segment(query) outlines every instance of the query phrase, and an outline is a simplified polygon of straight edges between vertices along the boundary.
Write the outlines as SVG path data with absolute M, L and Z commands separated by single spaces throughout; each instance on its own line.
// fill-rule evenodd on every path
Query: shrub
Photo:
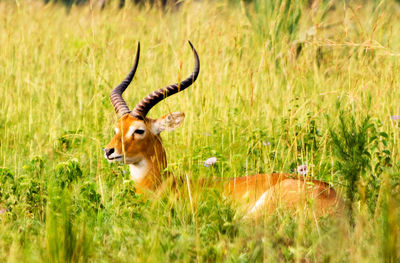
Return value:
M 82 175 L 82 170 L 80 166 L 80 164 L 77 159 L 72 159 L 65 162 L 59 163 L 56 168 L 56 175 L 55 177 L 57 182 L 61 188 L 63 188 L 67 187 L 76 179 L 81 177 Z

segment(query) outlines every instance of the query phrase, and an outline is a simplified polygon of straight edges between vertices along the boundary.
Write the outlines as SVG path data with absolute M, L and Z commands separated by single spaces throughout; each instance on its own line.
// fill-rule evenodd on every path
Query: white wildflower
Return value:
M 314 26 L 310 27 L 307 31 L 307 35 L 310 36 L 315 36 L 317 31 L 317 30 L 316 26 Z
M 9 209 L 3 208 L 1 209 L 0 210 L 0 214 L 3 214 L 9 211 Z
M 303 164 L 301 166 L 300 164 L 297 168 L 297 173 L 301 175 L 305 175 L 308 174 L 309 170 L 308 172 L 308 168 L 307 165 Z
M 217 158 L 216 157 L 213 157 L 209 158 L 205 161 L 203 165 L 206 167 L 208 167 L 212 166 L 217 162 Z
M 400 115 L 393 115 L 392 117 L 391 115 L 391 120 L 397 121 L 400 120 Z

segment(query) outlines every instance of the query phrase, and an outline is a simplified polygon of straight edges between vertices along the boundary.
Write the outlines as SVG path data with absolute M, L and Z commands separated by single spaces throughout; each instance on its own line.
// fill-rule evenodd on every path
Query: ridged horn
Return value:
M 186 79 L 181 82 L 170 85 L 164 88 L 161 88 L 151 93 L 141 100 L 130 114 L 133 116 L 140 118 L 145 118 L 147 114 L 150 110 L 153 107 L 162 100 L 187 88 L 193 83 L 194 83 L 198 76 L 200 68 L 200 63 L 198 55 L 195 49 L 190 41 L 188 41 L 191 47 L 194 54 L 195 61 L 195 65 L 193 73 Z
M 124 99 L 122 98 L 122 94 L 126 89 L 131 82 L 136 72 L 138 65 L 140 54 L 140 42 L 138 42 L 138 46 L 137 51 L 135 62 L 132 69 L 124 80 L 116 87 L 111 91 L 110 98 L 112 104 L 119 118 L 126 114 L 130 112 L 129 108 Z

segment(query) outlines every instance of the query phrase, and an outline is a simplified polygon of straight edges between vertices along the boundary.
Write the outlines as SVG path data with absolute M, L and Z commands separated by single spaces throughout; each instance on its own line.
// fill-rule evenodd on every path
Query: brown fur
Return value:
M 334 189 L 324 182 L 291 174 L 284 174 L 274 173 L 272 174 L 261 174 L 250 176 L 235 178 L 226 184 L 225 190 L 225 194 L 230 196 L 244 206 L 249 208 L 253 207 L 263 194 L 266 193 L 265 204 L 259 210 L 266 210 L 270 211 L 279 206 L 283 205 L 292 208 L 296 208 L 309 203 L 316 212 L 320 214 L 335 212 L 343 206 L 342 201 Z

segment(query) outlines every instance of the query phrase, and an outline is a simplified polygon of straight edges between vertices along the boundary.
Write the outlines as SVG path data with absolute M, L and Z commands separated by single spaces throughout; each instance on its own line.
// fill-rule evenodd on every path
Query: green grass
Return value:
M 400 125 L 391 115 L 400 115 L 400 25 L 399 4 L 394 1 L 313 1 L 281 1 L 257 0 L 252 3 L 216 1 L 186 1 L 178 8 L 167 8 L 166 12 L 147 6 L 139 8 L 129 4 L 119 11 L 116 1 L 102 11 L 88 4 L 67 10 L 63 5 L 44 5 L 39 2 L 4 1 L 0 3 L 0 193 L 0 209 L 8 209 L 0 217 L 0 261 L 5 262 L 164 262 L 169 261 L 228 262 L 281 261 L 312 262 L 397 262 L 400 258 L 399 222 L 400 218 Z M 198 51 L 201 62 L 200 76 L 193 87 L 162 102 L 150 112 L 149 116 L 156 118 L 171 111 L 184 111 L 187 119 L 178 130 L 162 135 L 173 175 L 193 178 L 232 177 L 271 172 L 294 172 L 299 164 L 308 164 L 311 177 L 331 183 L 348 202 L 351 215 L 338 218 L 323 217 L 318 220 L 299 211 L 295 214 L 279 209 L 255 221 L 245 220 L 235 204 L 213 189 L 194 189 L 192 205 L 186 192 L 178 200 L 172 192 L 156 200 L 144 201 L 136 194 L 126 166 L 110 164 L 104 159 L 102 150 L 111 138 L 116 117 L 109 99 L 110 90 L 123 79 L 132 65 L 138 40 L 142 47 L 140 63 L 135 79 L 123 96 L 131 107 L 151 91 L 182 79 L 192 71 L 194 61 L 187 40 L 191 40 Z M 219 158 L 215 167 L 203 167 L 203 161 L 212 156 Z

